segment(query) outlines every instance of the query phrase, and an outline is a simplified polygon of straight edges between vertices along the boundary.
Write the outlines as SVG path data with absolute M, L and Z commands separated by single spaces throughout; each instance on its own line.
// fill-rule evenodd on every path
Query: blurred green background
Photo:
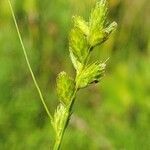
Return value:
M 150 13 L 149 15 L 150 5 L 149 0 L 109 0 L 109 17 L 110 21 L 115 20 L 118 24 L 118 29 L 105 44 L 95 49 L 92 57 L 103 61 L 110 57 L 107 67 L 106 75 L 100 84 L 92 86 L 79 92 L 77 98 L 74 109 L 74 114 L 67 129 L 62 146 L 62 150 L 150 150 L 150 55 Z M 0 1 L 0 150 L 46 150 L 51 149 L 54 141 L 54 133 L 33 83 L 25 61 L 8 5 L 7 0 Z M 95 0 L 41 0 L 12 0 L 13 5 L 19 26 L 32 67 L 47 103 L 47 104 L 53 114 L 58 102 L 55 90 L 55 78 L 60 71 L 64 70 L 71 74 L 75 74 L 69 57 L 68 46 L 68 34 L 72 25 L 71 17 L 76 14 L 88 18 L 91 9 L 95 5 Z

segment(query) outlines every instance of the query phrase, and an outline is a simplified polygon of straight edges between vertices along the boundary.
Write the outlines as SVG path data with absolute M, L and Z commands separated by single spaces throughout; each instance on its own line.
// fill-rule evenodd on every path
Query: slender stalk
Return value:
M 29 70 L 33 80 L 35 86 L 38 92 L 42 103 L 44 107 L 46 112 L 48 115 L 50 119 L 51 120 L 52 120 L 52 116 L 51 113 L 50 113 L 48 108 L 46 104 L 41 91 L 37 82 L 35 78 L 35 76 L 33 72 L 28 58 L 24 44 L 20 33 L 18 25 L 16 19 L 12 6 L 10 0 L 8 0 L 9 5 L 11 10 L 12 18 L 13 16 L 13 21 L 14 21 L 18 36 L 19 40 L 20 40 L 20 44 L 21 44 L 24 56 Z

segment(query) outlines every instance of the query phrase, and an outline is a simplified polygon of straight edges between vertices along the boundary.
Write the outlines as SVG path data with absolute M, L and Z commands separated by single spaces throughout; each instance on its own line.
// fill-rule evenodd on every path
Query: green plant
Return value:
M 92 11 L 88 22 L 84 21 L 82 17 L 78 16 L 74 16 L 73 19 L 74 26 L 70 33 L 69 38 L 69 47 L 70 57 L 74 67 L 76 71 L 76 74 L 74 78 L 70 77 L 66 72 L 62 72 L 58 75 L 57 80 L 57 91 L 58 97 L 60 102 L 53 116 L 50 113 L 44 100 L 40 89 L 38 85 L 30 65 L 24 45 L 21 36 L 16 20 L 10 1 L 8 0 L 17 31 L 19 38 L 23 51 L 27 64 L 33 80 L 39 94 L 41 100 L 48 115 L 55 132 L 55 141 L 54 150 L 58 150 L 60 147 L 65 130 L 67 126 L 72 113 L 72 108 L 76 97 L 76 93 L 81 89 L 86 87 L 94 83 L 98 83 L 104 75 L 106 65 L 106 61 L 102 62 L 96 61 L 92 63 L 89 63 L 91 53 L 95 47 L 100 45 L 106 41 L 109 37 L 111 33 L 117 26 L 116 21 L 108 25 L 107 18 L 107 12 L 108 14 L 107 4 L 106 0 L 102 0 L 96 3 L 96 7 Z

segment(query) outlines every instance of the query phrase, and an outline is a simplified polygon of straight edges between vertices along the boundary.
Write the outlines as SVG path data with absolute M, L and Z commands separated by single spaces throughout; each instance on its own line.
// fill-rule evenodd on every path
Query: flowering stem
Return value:
M 65 130 L 67 127 L 69 119 L 71 115 L 73 104 L 74 104 L 76 95 L 78 90 L 79 90 L 76 79 L 77 79 L 77 75 L 76 73 L 75 82 L 76 85 L 74 91 L 70 100 L 70 103 L 67 108 L 67 115 L 65 119 L 65 123 L 63 125 L 62 130 L 60 136 L 56 137 L 58 136 L 56 136 L 54 147 L 53 150 L 59 150 L 62 142 L 63 137 Z M 80 71 L 82 72 L 88 61 L 89 54 L 88 54 L 81 70 Z

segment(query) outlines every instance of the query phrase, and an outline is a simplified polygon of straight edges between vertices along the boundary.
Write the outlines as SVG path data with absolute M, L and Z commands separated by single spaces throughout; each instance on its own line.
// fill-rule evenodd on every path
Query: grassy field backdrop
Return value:
M 104 45 L 95 49 L 93 57 L 104 60 L 110 57 L 108 64 L 105 78 L 101 83 L 79 92 L 74 108 L 74 112 L 69 127 L 66 132 L 61 150 L 150 150 L 150 13 L 149 15 L 150 5 L 149 0 L 109 0 L 109 9 L 110 7 L 109 19 L 117 21 L 118 25 L 118 29 Z M 10 12 L 8 5 L 7 0 L 1 0 L 0 3 L 0 150 L 48 150 L 52 146 L 54 133 L 51 126 L 33 83 L 25 61 Z M 89 15 L 91 8 L 95 5 L 95 0 L 12 0 L 18 22 L 32 67 L 35 73 L 37 79 L 50 110 L 53 113 L 58 101 L 55 90 L 55 79 L 58 73 L 63 70 L 73 74 L 74 72 L 69 56 L 68 47 L 68 34 L 72 24 L 71 16 L 75 14 L 84 16 L 86 19 Z

